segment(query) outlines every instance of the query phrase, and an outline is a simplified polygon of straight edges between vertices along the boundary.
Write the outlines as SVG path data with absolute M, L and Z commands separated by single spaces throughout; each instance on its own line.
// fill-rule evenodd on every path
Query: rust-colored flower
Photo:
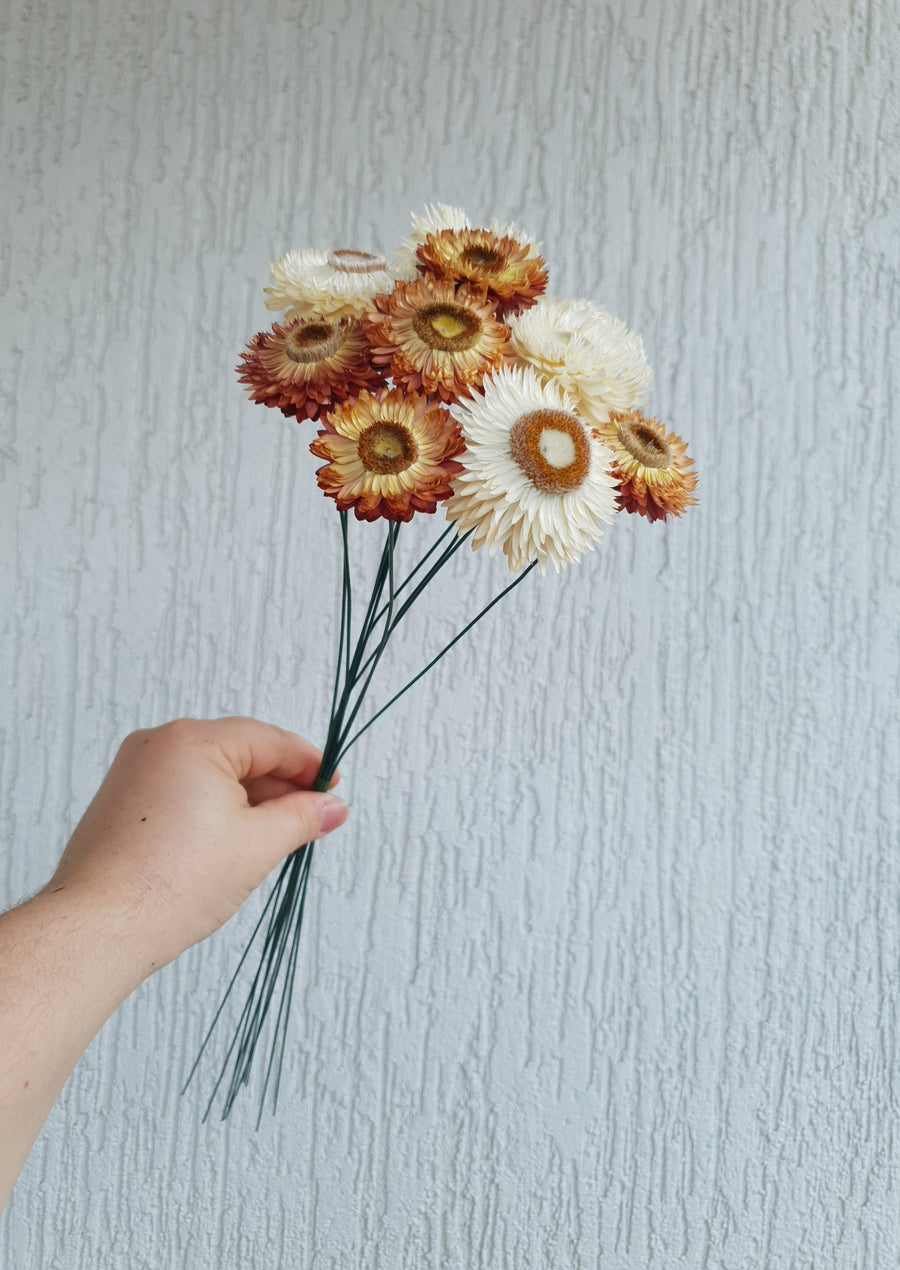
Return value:
M 480 385 L 485 374 L 511 361 L 508 327 L 497 319 L 492 305 L 476 290 L 466 284 L 456 287 L 452 280 L 425 276 L 410 284 L 397 283 L 391 293 L 374 297 L 365 326 L 373 362 L 391 376 L 396 386 L 412 391 L 422 390 L 449 403 Z
M 318 486 L 344 511 L 353 509 L 357 519 L 371 521 L 381 518 L 407 523 L 416 511 L 434 513 L 437 503 L 448 498 L 452 492 L 451 481 L 462 469 L 454 457 L 464 449 L 460 430 L 444 407 L 415 392 L 386 388 L 374 394 L 365 392 L 341 404 L 329 413 L 310 450 L 329 462 L 317 471 Z
M 638 410 L 620 413 L 613 410 L 607 423 L 594 432 L 613 454 L 612 474 L 618 485 L 618 496 L 621 509 L 646 516 L 650 520 L 665 520 L 668 515 L 680 516 L 688 505 L 696 505 L 697 501 L 692 495 L 697 486 L 697 476 L 693 470 L 693 460 L 686 455 L 687 444 L 674 433 L 666 433 L 664 425 L 655 418 L 647 418 Z
M 280 409 L 287 416 L 316 419 L 334 404 L 364 389 L 376 388 L 384 383 L 384 376 L 371 363 L 366 340 L 359 323 L 351 320 L 330 321 L 313 318 L 282 325 L 275 323 L 270 331 L 257 333 L 241 356 L 241 364 L 236 368 L 253 401 Z
M 428 235 L 416 251 L 420 264 L 428 273 L 470 283 L 481 288 L 489 298 L 498 304 L 500 316 L 516 313 L 530 306 L 546 289 L 548 277 L 543 261 L 534 242 L 526 237 L 503 232 L 508 227 L 493 225 L 488 228 L 445 229 Z

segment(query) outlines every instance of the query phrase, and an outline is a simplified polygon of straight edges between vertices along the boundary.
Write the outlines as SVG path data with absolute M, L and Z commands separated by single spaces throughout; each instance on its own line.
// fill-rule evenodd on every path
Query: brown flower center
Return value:
M 536 487 L 546 493 L 561 494 L 577 489 L 585 479 L 590 469 L 590 449 L 585 428 L 573 415 L 558 410 L 540 409 L 521 415 L 513 425 L 510 435 L 510 451 L 514 460 Z
M 495 275 L 502 270 L 506 262 L 506 258 L 504 254 L 486 244 L 469 244 L 460 252 L 460 259 L 463 264 L 480 275 Z
M 384 256 L 351 249 L 339 249 L 328 253 L 327 258 L 329 265 L 336 271 L 355 274 L 362 274 L 386 270 L 388 266 L 387 260 Z
M 415 461 L 418 455 L 418 449 L 415 439 L 407 429 L 399 424 L 380 422 L 369 426 L 359 437 L 358 454 L 361 462 L 368 471 L 380 474 L 395 474 L 405 470 Z
M 658 469 L 666 469 L 672 465 L 672 454 L 661 425 L 656 427 L 641 418 L 633 419 L 618 417 L 616 419 L 619 439 L 628 451 L 642 466 Z
M 461 305 L 447 302 L 425 304 L 416 311 L 412 324 L 420 339 L 430 348 L 438 351 L 459 352 L 468 350 L 478 342 L 482 332 L 482 323 L 479 317 Z
M 284 344 L 285 355 L 293 362 L 307 364 L 325 360 L 334 355 L 341 347 L 345 338 L 345 330 L 340 323 L 313 322 L 299 323 L 288 328 L 285 333 Z

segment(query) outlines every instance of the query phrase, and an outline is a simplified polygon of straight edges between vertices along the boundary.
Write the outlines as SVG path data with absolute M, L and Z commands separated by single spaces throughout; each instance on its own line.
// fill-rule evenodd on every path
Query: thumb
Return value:
M 334 794 L 309 791 L 297 791 L 267 800 L 253 808 L 251 814 L 271 856 L 270 868 L 306 842 L 321 838 L 345 822 L 349 813 L 348 805 Z

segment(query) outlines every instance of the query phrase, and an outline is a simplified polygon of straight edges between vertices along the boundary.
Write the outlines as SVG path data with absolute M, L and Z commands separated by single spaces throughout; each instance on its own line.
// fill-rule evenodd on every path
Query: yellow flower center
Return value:
M 486 244 L 469 244 L 460 252 L 460 259 L 464 266 L 479 275 L 495 275 L 502 270 L 506 262 L 505 254 Z
M 335 271 L 356 274 L 363 274 L 386 270 L 388 266 L 388 262 L 384 256 L 351 249 L 339 249 L 328 253 L 327 258 L 329 264 Z
M 633 457 L 644 467 L 659 469 L 665 469 L 671 466 L 673 460 L 671 451 L 661 426 L 655 427 L 640 417 L 634 419 L 618 416 L 616 420 L 619 440 Z
M 359 437 L 358 454 L 363 466 L 369 471 L 378 474 L 395 474 L 405 470 L 415 461 L 418 455 L 418 449 L 415 439 L 405 427 L 399 424 L 380 422 L 369 426 Z
M 286 330 L 284 340 L 284 353 L 293 362 L 307 364 L 322 361 L 332 356 L 341 348 L 345 338 L 345 330 L 340 323 L 311 322 L 295 324 Z
M 480 318 L 462 305 L 446 302 L 425 304 L 416 311 L 413 323 L 416 334 L 430 348 L 438 351 L 455 352 L 466 351 L 477 343 L 482 332 L 482 323 Z
M 538 489 L 546 493 L 561 494 L 577 489 L 587 476 L 590 468 L 590 449 L 585 428 L 573 415 L 558 410 L 540 409 L 521 415 L 513 425 L 510 435 L 510 452 L 513 459 Z

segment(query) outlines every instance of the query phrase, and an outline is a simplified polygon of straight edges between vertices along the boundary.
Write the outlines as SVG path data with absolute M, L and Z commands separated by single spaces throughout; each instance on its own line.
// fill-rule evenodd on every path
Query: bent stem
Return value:
M 389 639 L 413 605 L 470 534 L 458 536 L 445 545 L 453 526 L 444 532 L 398 585 L 395 574 L 395 551 L 401 525 L 390 521 L 365 613 L 355 643 L 352 636 L 352 583 L 347 512 L 341 512 L 342 562 L 341 617 L 329 724 L 315 790 L 327 791 L 338 764 L 366 731 L 454 647 L 478 622 L 535 568 L 533 563 L 478 612 L 415 676 L 354 732 L 353 728 Z M 277 1108 L 297 966 L 299 946 L 315 842 L 308 842 L 292 853 L 282 865 L 272 891 L 223 996 L 184 1085 L 182 1095 L 190 1084 L 260 932 L 265 928 L 259 959 L 238 1023 L 202 1118 L 207 1120 L 221 1088 L 225 1085 L 221 1118 L 226 1120 L 242 1087 L 248 1083 L 252 1066 L 280 982 L 280 994 L 256 1121 L 258 1128 L 270 1087 L 273 1115 Z M 398 596 L 411 587 L 405 599 L 398 605 Z

